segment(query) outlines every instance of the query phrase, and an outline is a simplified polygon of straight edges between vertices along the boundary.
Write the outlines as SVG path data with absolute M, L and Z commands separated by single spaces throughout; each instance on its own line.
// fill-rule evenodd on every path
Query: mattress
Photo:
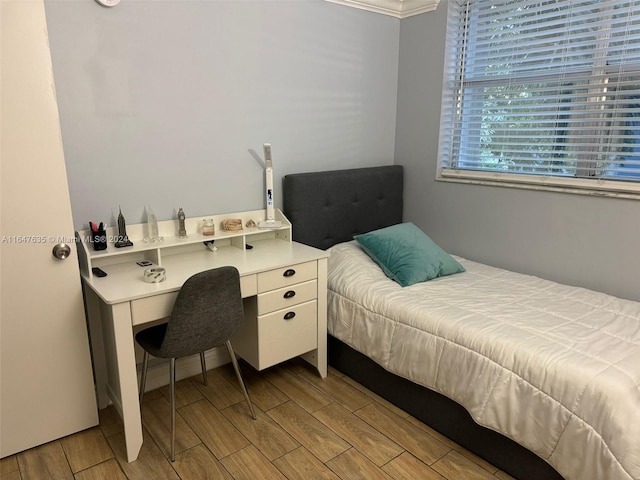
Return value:
M 330 334 L 372 359 L 389 371 L 445 395 L 465 407 L 477 423 L 501 433 L 529 449 L 545 460 L 568 480 L 640 479 L 640 303 L 505 270 L 454 257 L 466 268 L 465 272 L 403 288 L 389 279 L 355 242 L 346 242 L 330 248 L 328 280 L 328 328 Z

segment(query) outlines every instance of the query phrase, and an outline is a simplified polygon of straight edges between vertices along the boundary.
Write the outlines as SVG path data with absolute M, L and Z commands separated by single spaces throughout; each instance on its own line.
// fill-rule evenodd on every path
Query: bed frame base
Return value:
M 477 424 L 463 407 L 438 393 L 390 373 L 369 358 L 333 337 L 328 335 L 328 363 L 333 367 L 462 446 L 488 461 L 495 466 L 518 479 L 527 480 L 562 480 L 561 476 L 546 462 L 530 451 L 500 434 Z

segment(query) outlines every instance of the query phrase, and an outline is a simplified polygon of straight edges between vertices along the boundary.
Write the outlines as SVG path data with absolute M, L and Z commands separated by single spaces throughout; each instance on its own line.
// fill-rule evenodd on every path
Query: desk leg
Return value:
M 110 314 L 103 314 L 103 331 L 105 331 L 105 343 L 109 343 L 111 352 L 106 355 L 111 368 L 109 372 L 109 393 L 115 406 L 119 411 L 123 419 L 127 458 L 129 462 L 136 460 L 143 442 L 141 415 L 138 396 L 138 385 L 131 314 L 129 301 L 110 306 Z
M 317 264 L 318 272 L 317 283 L 318 287 L 317 294 L 317 349 L 302 355 L 302 358 L 316 367 L 321 378 L 326 378 L 327 374 L 327 258 L 319 259 Z
M 109 403 L 109 399 L 107 389 L 107 383 L 108 379 L 103 337 L 101 310 L 101 301 L 92 289 L 83 285 L 83 289 L 85 301 L 91 348 L 98 406 L 99 410 L 107 407 Z

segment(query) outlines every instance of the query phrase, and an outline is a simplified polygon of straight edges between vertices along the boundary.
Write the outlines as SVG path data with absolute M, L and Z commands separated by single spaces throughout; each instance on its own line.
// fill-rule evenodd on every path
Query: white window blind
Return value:
M 488 178 L 492 180 L 640 192 L 640 1 L 604 0 L 449 0 L 446 58 L 439 151 L 440 176 L 445 177 Z

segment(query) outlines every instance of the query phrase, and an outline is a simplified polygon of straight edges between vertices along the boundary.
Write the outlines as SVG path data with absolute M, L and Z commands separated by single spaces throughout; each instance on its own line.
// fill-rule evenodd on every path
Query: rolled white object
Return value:
M 144 281 L 147 283 L 159 283 L 166 280 L 166 269 L 161 267 L 155 267 L 153 268 L 149 268 L 144 270 Z

